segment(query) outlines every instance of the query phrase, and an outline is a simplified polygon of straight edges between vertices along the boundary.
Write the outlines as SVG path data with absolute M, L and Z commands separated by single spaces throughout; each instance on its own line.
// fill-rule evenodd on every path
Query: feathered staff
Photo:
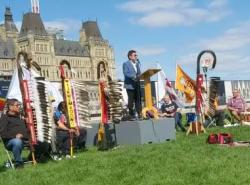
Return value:
M 106 132 L 105 133 L 108 122 L 108 110 L 107 97 L 105 91 L 107 87 L 106 84 L 107 83 L 103 80 L 102 79 L 99 83 L 99 96 L 101 112 L 101 121 L 99 125 L 98 136 L 98 144 L 100 149 L 102 149 L 106 148 L 107 143 Z
M 66 74 L 64 69 L 64 65 L 67 65 L 68 68 L 71 72 L 71 67 L 69 62 L 65 60 L 62 60 L 60 63 L 60 70 L 62 82 L 62 87 L 63 95 L 66 107 L 66 117 L 69 124 L 70 128 L 74 129 L 78 129 L 77 124 L 77 116 L 76 112 L 74 96 L 74 92 L 71 86 L 71 84 L 70 80 Z M 71 132 L 70 133 L 70 152 L 71 158 L 73 155 L 73 136 Z
M 17 56 L 17 65 L 19 82 L 23 100 L 23 105 L 25 112 L 25 116 L 24 114 L 25 120 L 25 121 L 30 132 L 30 149 L 31 151 L 33 164 L 36 164 L 36 161 L 34 153 L 34 149 L 33 145 L 37 144 L 37 141 L 35 131 L 35 124 L 33 118 L 34 117 L 32 109 L 30 95 L 30 91 L 28 85 L 28 80 L 30 79 L 31 75 L 30 69 L 32 65 L 32 60 L 30 56 L 25 52 L 19 52 Z M 37 69 L 40 70 L 40 69 L 39 65 L 34 62 L 34 67 L 35 65 Z M 25 69 L 26 67 L 26 71 Z

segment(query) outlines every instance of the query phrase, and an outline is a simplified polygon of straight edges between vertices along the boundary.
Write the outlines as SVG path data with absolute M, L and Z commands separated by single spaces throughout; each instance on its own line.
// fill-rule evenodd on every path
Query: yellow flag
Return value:
M 184 93 L 186 98 L 186 102 L 189 103 L 193 102 L 192 101 L 195 97 L 195 81 L 190 78 L 180 67 L 178 64 L 176 70 L 176 75 L 175 88 Z

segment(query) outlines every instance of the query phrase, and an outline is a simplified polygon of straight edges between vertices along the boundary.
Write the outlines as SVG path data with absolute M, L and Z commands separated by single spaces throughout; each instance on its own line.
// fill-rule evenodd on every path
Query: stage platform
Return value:
M 163 118 L 165 119 L 151 120 L 146 120 L 124 121 L 119 122 L 121 123 L 115 124 L 111 123 L 110 126 L 111 129 L 115 129 L 116 136 L 113 136 L 113 140 L 116 137 L 118 146 L 119 145 L 134 145 L 152 143 L 158 143 L 167 141 L 171 140 L 175 140 L 176 136 L 175 135 L 175 122 L 174 118 Z M 92 123 L 92 128 L 87 128 L 87 139 L 86 144 L 87 146 L 91 146 L 95 144 L 99 125 L 99 123 L 95 122 Z

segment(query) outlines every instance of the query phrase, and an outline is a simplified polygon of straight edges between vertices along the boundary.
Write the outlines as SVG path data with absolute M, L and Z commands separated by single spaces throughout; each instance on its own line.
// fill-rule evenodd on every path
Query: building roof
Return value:
M 103 38 L 100 31 L 96 21 L 88 21 L 83 23 L 82 24 L 82 29 L 86 30 L 85 31 L 86 37 L 88 39 L 91 37 L 97 39 L 103 40 Z
M 47 36 L 47 33 L 45 29 L 44 25 L 40 16 L 40 14 L 30 12 L 23 15 L 22 25 L 21 27 L 20 34 L 21 36 L 30 33 L 37 35 L 43 36 Z
M 5 12 L 5 23 L 4 23 L 6 31 L 18 32 L 18 30 L 15 24 L 14 23 L 11 11 L 9 7 L 6 7 Z
M 90 56 L 89 53 L 88 48 L 84 46 L 81 46 L 78 41 L 74 41 L 59 39 L 55 39 L 54 41 L 54 45 L 55 55 L 68 56 L 84 57 L 88 57 Z
M 7 41 L 5 41 L 0 38 L 0 58 L 3 59 L 11 59 L 15 58 L 15 45 L 13 39 L 9 38 L 8 37 Z

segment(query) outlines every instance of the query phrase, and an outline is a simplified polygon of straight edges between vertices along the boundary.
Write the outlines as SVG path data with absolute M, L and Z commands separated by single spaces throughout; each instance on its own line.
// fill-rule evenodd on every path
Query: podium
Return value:
M 140 79 L 145 81 L 144 82 L 145 100 L 145 106 L 142 111 L 142 114 L 145 119 L 147 116 L 147 111 L 151 111 L 153 113 L 154 117 L 154 118 L 158 119 L 159 118 L 157 109 L 152 105 L 152 97 L 151 88 L 150 77 L 159 72 L 162 69 L 148 69 L 140 75 Z

